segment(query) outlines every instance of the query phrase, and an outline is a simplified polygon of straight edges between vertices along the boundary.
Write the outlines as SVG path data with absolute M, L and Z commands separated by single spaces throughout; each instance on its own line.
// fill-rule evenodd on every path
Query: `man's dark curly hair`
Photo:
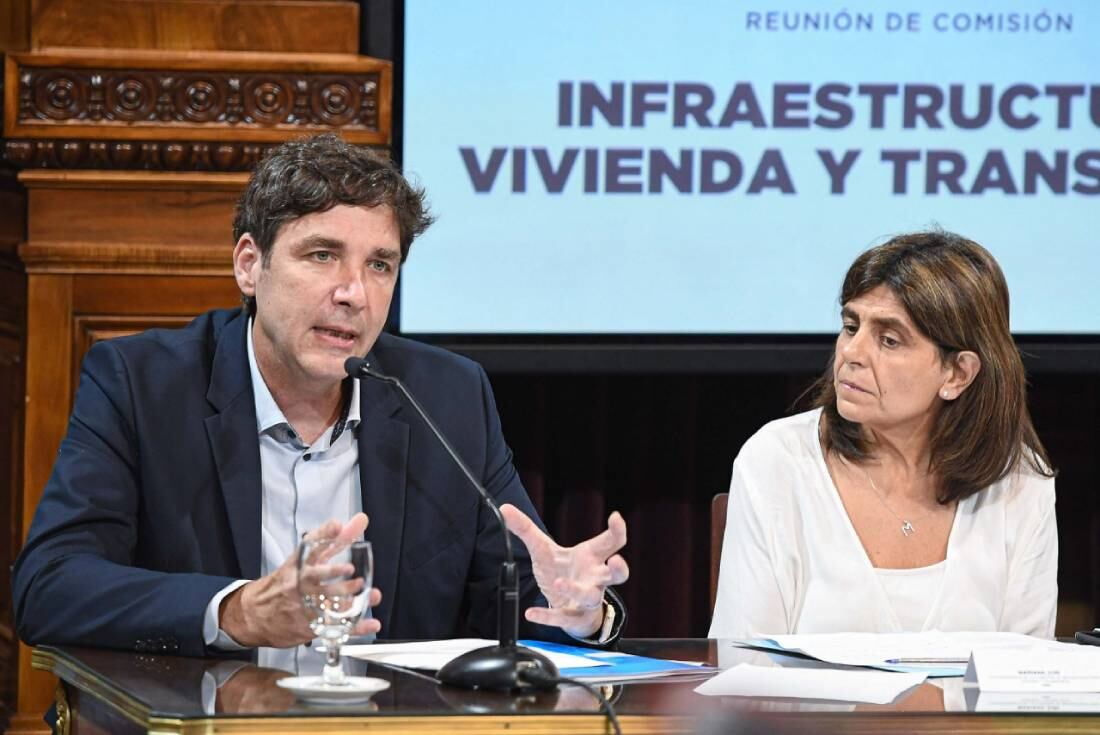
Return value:
M 399 228 L 401 261 L 405 261 L 413 240 L 427 229 L 434 220 L 426 205 L 424 190 L 409 183 L 393 163 L 369 149 L 347 143 L 335 134 L 329 133 L 286 142 L 270 151 L 256 168 L 238 202 L 233 229 L 234 244 L 248 232 L 260 249 L 263 266 L 267 266 L 274 241 L 284 224 L 311 213 L 326 211 L 339 204 L 370 207 L 387 206 L 393 211 Z M 255 298 L 242 296 L 249 313 L 255 315 Z

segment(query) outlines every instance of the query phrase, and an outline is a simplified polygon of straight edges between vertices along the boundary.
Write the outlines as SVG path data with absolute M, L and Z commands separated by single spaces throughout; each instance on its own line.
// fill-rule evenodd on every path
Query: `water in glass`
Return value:
M 333 686 L 345 686 L 347 681 L 340 661 L 340 649 L 367 608 L 373 573 L 373 558 L 371 544 L 365 541 L 341 543 L 333 539 L 311 541 L 305 540 L 300 544 L 298 559 L 298 589 L 309 624 L 314 634 L 323 640 L 326 652 L 326 664 L 323 671 L 323 684 Z

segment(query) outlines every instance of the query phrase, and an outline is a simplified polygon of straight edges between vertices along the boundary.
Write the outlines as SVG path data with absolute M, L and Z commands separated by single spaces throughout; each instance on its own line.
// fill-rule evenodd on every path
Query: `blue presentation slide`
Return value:
M 1093 0 L 930 2 L 714 2 L 710 0 L 525 0 L 521 2 L 406 0 L 403 166 L 426 189 L 438 222 L 415 244 L 402 275 L 399 327 L 408 334 L 815 334 L 839 330 L 838 294 L 843 275 L 857 254 L 895 234 L 932 227 L 955 231 L 985 245 L 1002 264 L 1012 295 L 1012 328 L 1017 333 L 1100 334 L 1100 2 Z

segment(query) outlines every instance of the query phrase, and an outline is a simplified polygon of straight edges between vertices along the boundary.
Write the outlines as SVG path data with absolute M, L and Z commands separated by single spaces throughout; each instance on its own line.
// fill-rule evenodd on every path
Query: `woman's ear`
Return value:
M 944 400 L 953 400 L 959 397 L 973 382 L 981 370 L 981 360 L 977 353 L 970 351 L 961 351 L 953 355 L 950 360 L 948 379 L 941 388 L 940 397 Z

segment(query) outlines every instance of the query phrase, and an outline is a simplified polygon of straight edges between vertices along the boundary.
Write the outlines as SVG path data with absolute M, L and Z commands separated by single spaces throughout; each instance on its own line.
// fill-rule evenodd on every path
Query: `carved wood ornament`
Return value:
M 159 55 L 154 64 L 139 53 L 105 56 L 59 53 L 8 56 L 5 73 L 5 125 L 4 158 L 15 167 L 64 169 L 248 171 L 272 145 L 295 135 L 337 130 L 350 142 L 385 147 L 390 141 L 389 117 L 392 71 L 390 64 L 362 57 L 330 56 L 305 64 L 289 55 L 274 60 L 247 54 Z
M 378 132 L 378 73 L 350 75 L 302 74 L 273 76 L 268 74 L 243 75 L 220 72 L 131 71 L 127 70 L 22 67 L 19 73 L 19 104 L 17 122 L 24 124 L 33 121 L 63 121 L 68 123 L 125 124 L 136 122 L 161 123 L 215 123 L 246 126 L 269 126 L 286 125 L 339 127 Z

